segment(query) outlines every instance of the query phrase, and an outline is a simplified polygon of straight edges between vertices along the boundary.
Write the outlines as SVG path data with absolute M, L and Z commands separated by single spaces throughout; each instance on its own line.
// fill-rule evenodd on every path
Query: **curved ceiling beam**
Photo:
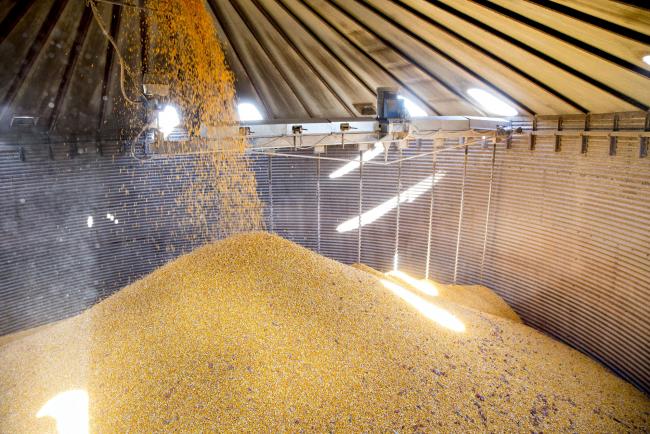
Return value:
M 366 88 L 372 95 L 376 96 L 376 89 L 373 88 L 354 71 L 350 68 L 346 62 L 338 55 L 310 28 L 301 21 L 292 10 L 287 7 L 283 0 L 274 0 L 286 13 L 290 15 L 295 22 L 304 30 L 332 57 L 337 60 L 338 63 L 352 75 L 354 76 L 356 80 Z
M 62 78 L 54 98 L 52 113 L 50 117 L 47 130 L 51 133 L 55 128 L 60 115 L 62 102 L 69 89 L 72 80 L 71 79 L 80 56 L 82 48 L 92 21 L 92 12 L 90 6 L 85 6 L 76 34 L 73 44 L 70 50 Z
M 650 35 L 645 34 L 634 30 L 611 22 L 574 9 L 569 6 L 556 3 L 552 1 L 544 0 L 527 0 L 530 2 L 554 11 L 568 16 L 577 20 L 583 21 L 600 28 L 620 35 L 632 40 L 648 45 L 650 45 Z M 629 2 L 634 6 L 647 8 L 647 0 L 637 2 Z
M 97 128 L 98 132 L 102 128 L 103 124 L 110 86 L 112 77 L 111 73 L 113 64 L 114 52 L 114 48 L 112 44 L 107 41 L 106 57 L 102 82 L 101 91 L 102 98 L 100 102 L 100 108 L 98 118 L 98 123 Z M 109 34 L 113 40 L 117 40 L 117 36 L 119 32 L 121 21 L 121 8 L 118 4 L 112 6 Z
M 330 84 L 322 75 L 305 54 L 301 52 L 299 48 L 292 41 L 284 30 L 267 10 L 260 4 L 258 0 L 250 0 L 251 2 L 273 27 L 283 40 L 307 65 L 310 70 L 329 91 L 333 96 L 342 106 L 346 110 L 350 116 L 355 116 L 354 112 L 351 108 L 332 87 Z
M 35 0 L 20 0 L 15 2 L 15 3 L 0 24 L 0 44 L 2 44 L 6 38 L 20 21 L 27 13 Z
M 449 34 L 455 38 L 466 44 L 509 69 L 518 74 L 522 77 L 553 95 L 559 99 L 583 113 L 588 113 L 589 110 L 575 101 L 524 71 L 500 57 L 474 42 L 442 24 L 434 20 L 429 16 L 407 4 L 393 0 L 389 0 L 395 5 L 404 9 L 433 26 Z
M 403 32 L 424 45 L 430 50 L 442 57 L 462 70 L 466 73 L 490 88 L 519 107 L 519 108 L 535 117 L 537 113 L 526 105 L 498 87 L 485 78 L 454 58 L 444 51 L 430 43 L 420 36 L 414 33 L 408 28 L 397 22 L 383 12 L 368 4 L 363 1 L 363 5 Z M 433 73 L 423 66 L 418 63 L 415 59 L 409 56 L 387 39 L 378 34 L 366 26 L 366 30 L 370 32 L 392 49 L 404 57 L 430 76 L 435 77 Z M 474 102 L 450 85 L 438 79 L 438 81 L 457 96 L 475 106 Z M 358 18 L 348 13 L 357 23 L 361 24 Z M 333 4 L 339 9 L 343 11 L 339 5 L 334 2 Z
M 587 43 L 527 17 L 509 9 L 486 0 L 471 0 L 475 3 L 492 10 L 511 19 L 540 31 L 558 39 L 564 42 L 575 46 L 585 51 L 602 58 L 620 67 L 650 78 L 650 72 L 632 63 L 613 54 L 607 52 Z
M 229 0 L 229 2 L 237 14 L 264 52 L 278 73 L 286 83 L 300 103 L 302 107 L 310 117 L 314 117 L 314 113 L 300 94 L 291 83 L 288 77 L 279 65 L 277 61 L 271 54 L 267 46 L 263 43 L 264 39 L 260 37 L 260 35 L 255 26 L 251 24 L 239 5 L 236 0 Z
M 0 103 L 0 120 L 4 117 L 9 107 L 13 102 L 28 75 L 34 63 L 38 58 L 42 50 L 52 31 L 58 22 L 60 17 L 69 0 L 55 0 L 49 12 L 41 26 L 35 39 L 31 45 L 27 54 L 22 62 L 19 70 L 10 84 L 6 93 Z
M 555 66 L 556 66 L 598 88 L 646 112 L 650 107 L 643 103 L 576 69 L 528 45 L 513 37 L 466 14 L 443 2 L 437 1 L 426 0 L 430 5 L 443 10 L 467 22 L 484 30 L 492 33 L 502 39 L 516 46 L 525 50 L 531 54 L 540 58 Z
M 256 83 L 253 77 L 250 73 L 246 65 L 236 49 L 233 40 L 229 35 L 227 24 L 220 10 L 216 5 L 215 0 L 209 0 L 208 2 L 211 11 L 214 17 L 221 27 L 225 36 L 230 42 L 232 49 L 233 55 L 237 57 L 252 86 L 259 98 L 259 100 L 262 104 L 268 116 L 272 118 L 276 118 L 275 114 L 272 111 L 260 92 L 259 83 Z
M 315 15 L 324 23 L 333 30 L 349 44 L 355 48 L 355 49 L 387 74 L 397 83 L 415 97 L 430 110 L 436 115 L 440 115 L 440 112 L 432 105 L 427 101 L 418 96 L 417 92 L 413 91 L 411 87 L 406 84 L 391 71 L 369 54 L 357 43 L 342 32 L 328 20 L 317 10 L 313 6 L 302 0 L 302 3 Z

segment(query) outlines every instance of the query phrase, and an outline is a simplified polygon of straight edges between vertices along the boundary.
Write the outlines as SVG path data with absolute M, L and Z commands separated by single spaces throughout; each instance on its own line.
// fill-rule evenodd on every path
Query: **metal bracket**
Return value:
M 302 137 L 303 129 L 302 125 L 293 125 L 292 127 L 293 141 L 293 147 L 295 151 L 298 147 L 302 147 L 303 142 Z M 299 145 L 297 142 L 297 136 L 299 139 Z
M 536 142 L 536 138 L 535 133 L 537 129 L 537 119 L 535 116 L 532 121 L 532 129 L 528 136 L 529 148 L 532 152 L 533 151 L 535 150 Z
M 648 144 L 649 138 L 647 137 L 641 137 L 640 140 L 640 148 L 639 157 L 642 158 L 646 158 L 648 155 Z M 650 112 L 646 112 L 645 123 L 645 128 L 644 128 L 646 132 L 650 131 Z
M 507 130 L 506 143 L 506 149 L 512 149 L 513 130 L 512 129 L 511 124 L 510 127 L 508 131 Z
M 582 135 L 581 142 L 581 153 L 585 155 L 588 151 L 588 136 L 586 135 Z M 584 131 L 589 131 L 590 127 L 590 115 L 586 113 L 584 123 Z
M 562 143 L 561 142 L 561 135 L 556 135 L 555 140 L 555 149 L 554 147 L 555 152 L 560 152 L 561 150 Z M 559 116 L 557 122 L 557 132 L 562 131 L 563 120 L 561 116 Z
M 610 135 L 609 155 L 614 157 L 617 153 L 617 145 L 618 137 L 615 135 Z M 619 115 L 615 113 L 613 119 L 613 131 L 618 131 L 619 129 Z

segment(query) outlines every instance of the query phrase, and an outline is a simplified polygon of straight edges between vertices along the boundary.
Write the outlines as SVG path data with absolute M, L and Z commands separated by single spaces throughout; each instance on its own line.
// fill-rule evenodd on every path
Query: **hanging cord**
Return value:
M 153 127 L 151 123 L 146 123 L 131 142 L 130 146 L 131 156 L 136 159 L 142 161 L 148 160 L 152 158 L 151 156 L 147 156 L 146 151 L 145 149 L 145 156 L 142 158 L 137 156 L 135 151 L 136 149 L 137 143 L 139 139 L 145 131 Z M 145 141 L 146 143 L 146 139 L 145 137 Z
M 86 0 L 87 4 L 92 9 L 93 16 L 100 29 L 109 42 L 113 47 L 118 58 L 120 66 L 120 89 L 123 97 L 128 104 L 138 104 L 138 102 L 130 99 L 126 94 L 125 85 L 125 70 L 133 82 L 135 82 L 132 71 L 126 65 L 124 59 L 121 54 L 116 43 L 104 26 L 97 9 L 97 6 L 94 0 Z

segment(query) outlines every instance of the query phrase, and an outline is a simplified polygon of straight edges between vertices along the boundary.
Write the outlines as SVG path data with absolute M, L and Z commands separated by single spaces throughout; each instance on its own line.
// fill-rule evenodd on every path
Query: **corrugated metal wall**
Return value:
M 184 183 L 189 181 L 195 166 L 194 157 L 156 158 L 141 162 L 118 154 L 116 149 L 104 148 L 105 157 L 97 156 L 95 144 L 79 147 L 87 153 L 68 159 L 69 145 L 54 146 L 53 162 L 42 148 L 26 148 L 25 161 L 21 161 L 15 151 L 0 153 L 0 227 L 2 240 L 0 252 L 0 335 L 64 318 L 77 313 L 199 243 L 182 223 L 187 214 L 177 204 Z M 261 184 L 259 191 L 263 200 L 267 199 L 267 185 Z M 253 167 L 258 171 L 260 162 L 253 159 Z M 93 220 L 92 228 L 87 225 L 89 217 Z M 214 216 L 218 211 L 218 204 L 214 204 Z M 110 213 L 116 220 L 107 218 Z
M 268 227 L 283 236 L 345 263 L 361 261 L 381 270 L 391 269 L 396 252 L 400 269 L 421 277 L 429 264 L 431 278 L 450 283 L 456 270 L 458 283 L 484 283 L 502 295 L 529 324 L 595 357 L 646 391 L 650 389 L 650 323 L 648 312 L 650 297 L 650 158 L 639 158 L 639 139 L 618 139 L 615 156 L 610 155 L 610 139 L 589 139 L 587 153 L 581 153 L 581 138 L 562 138 L 558 153 L 554 137 L 538 137 L 533 151 L 525 135 L 516 137 L 510 150 L 500 143 L 496 148 L 489 216 L 487 210 L 492 164 L 492 145 L 470 147 L 465 168 L 463 148 L 440 153 L 435 160 L 430 156 L 388 166 L 364 165 L 362 178 L 358 169 L 333 180 L 328 175 L 345 163 L 339 161 L 260 156 L 253 161 L 261 196 L 267 204 Z M 0 217 L 3 241 L 0 250 L 0 335 L 74 314 L 191 247 L 178 236 L 176 194 L 192 170 L 192 158 L 184 157 L 150 160 L 143 164 L 126 157 L 101 157 L 85 154 L 70 160 L 57 153 L 53 161 L 28 149 L 24 163 L 16 152 L 0 153 Z M 363 214 L 379 207 L 386 212 L 360 230 L 337 232 L 337 226 L 349 219 L 358 218 L 360 205 Z M 398 207 L 381 206 L 434 175 L 433 189 L 420 189 L 415 199 L 402 201 Z M 349 148 L 328 150 L 327 157 L 355 158 L 359 153 Z M 431 149 L 431 142 L 422 142 L 403 151 L 404 157 Z M 643 127 L 643 117 L 622 120 L 620 127 Z M 592 128 L 611 126 L 611 118 L 592 119 Z M 555 128 L 554 121 L 539 121 L 537 128 Z M 106 219 L 107 212 L 116 215 L 119 225 Z M 87 216 L 94 216 L 94 228 L 87 228 Z M 397 158 L 397 150 L 391 149 L 390 158 Z M 571 121 L 565 121 L 564 128 L 572 128 Z
M 650 234 L 650 158 L 641 158 L 639 138 L 618 138 L 615 155 L 610 155 L 612 141 L 605 137 L 588 139 L 586 154 L 580 136 L 564 137 L 557 144 L 554 136 L 537 136 L 533 151 L 527 137 L 516 136 L 509 150 L 504 143 L 497 145 L 492 166 L 492 145 L 470 147 L 465 170 L 463 148 L 439 153 L 435 161 L 435 182 L 432 189 L 411 202 L 404 202 L 387 213 L 361 229 L 361 261 L 384 271 L 392 268 L 396 252 L 400 270 L 424 277 L 428 258 L 431 278 L 452 283 L 456 268 L 458 283 L 483 283 L 499 292 L 530 325 L 562 340 L 597 359 L 646 391 L 650 383 Z M 314 215 L 320 183 L 321 253 L 347 263 L 358 261 L 359 231 L 336 232 L 336 226 L 359 215 L 359 192 L 364 213 L 398 195 L 398 184 L 402 193 L 434 173 L 434 162 L 432 156 L 383 167 L 365 164 L 361 184 L 358 168 L 341 178 L 330 179 L 328 175 L 345 163 L 320 160 L 320 178 L 314 179 L 318 161 L 273 156 L 273 198 L 297 193 L 310 199 L 283 212 L 283 219 L 274 218 L 274 231 L 312 248 L 318 242 L 315 229 L 306 236 L 302 232 Z M 622 119 L 619 128 L 643 128 L 644 115 Z M 591 128 L 611 128 L 612 116 L 592 117 Z M 432 149 L 431 141 L 404 150 L 404 157 Z M 327 157 L 355 158 L 356 150 L 329 150 Z M 581 129 L 584 120 L 564 120 L 563 129 Z M 537 129 L 556 129 L 556 120 L 538 120 Z M 277 178 L 290 180 L 289 185 L 276 190 Z M 428 253 L 429 219 L 431 216 L 431 247 Z M 490 177 L 494 178 L 490 197 Z M 519 124 L 529 130 L 530 123 Z

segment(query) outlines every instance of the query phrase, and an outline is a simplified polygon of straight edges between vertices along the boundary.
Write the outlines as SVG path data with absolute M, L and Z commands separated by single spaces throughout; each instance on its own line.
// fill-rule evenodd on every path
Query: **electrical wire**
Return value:
M 130 144 L 131 156 L 136 159 L 140 161 L 145 161 L 151 159 L 151 157 L 150 156 L 146 156 L 146 152 L 144 158 L 138 157 L 135 152 L 137 142 L 142 134 L 148 129 L 151 128 L 151 124 L 145 124 L 135 137 L 131 142 Z
M 125 70 L 134 83 L 137 81 L 133 78 L 133 74 L 132 72 L 125 63 L 124 59 L 119 50 L 117 44 L 106 29 L 100 17 L 95 0 L 86 0 L 87 4 L 91 9 L 94 18 L 98 26 L 111 45 L 112 45 L 118 58 L 120 66 L 120 88 L 122 95 L 126 102 L 133 105 L 138 104 L 138 102 L 130 99 L 126 94 L 125 85 Z

